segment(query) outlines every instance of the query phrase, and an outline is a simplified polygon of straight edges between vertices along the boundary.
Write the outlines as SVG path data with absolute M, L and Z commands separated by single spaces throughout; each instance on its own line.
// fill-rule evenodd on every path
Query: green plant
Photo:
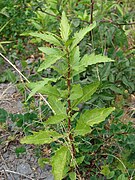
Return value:
M 5 50 L 3 46 L 3 44 L 6 44 L 11 42 L 9 41 L 0 41 L 0 47 L 5 53 Z M 6 25 L 1 26 L 0 29 L 0 33 L 1 33 L 3 29 L 7 26 L 10 21 L 9 21 L 4 24 Z
M 105 56 L 92 54 L 85 54 L 81 59 L 78 45 L 85 35 L 89 32 L 96 26 L 95 22 L 89 26 L 88 26 L 73 34 L 71 27 L 66 16 L 63 11 L 60 26 L 60 36 L 49 32 L 44 33 L 31 33 L 32 36 L 40 38 L 45 41 L 49 43 L 51 47 L 40 47 L 39 50 L 46 54 L 45 60 L 39 67 L 38 71 L 46 70 L 46 69 L 50 68 L 54 71 L 53 78 L 45 78 L 39 82 L 33 83 L 29 83 L 28 85 L 32 90 L 28 97 L 27 101 L 37 92 L 47 95 L 48 100 L 48 104 L 53 114 L 47 119 L 43 122 L 44 126 L 44 130 L 40 130 L 39 132 L 33 132 L 33 135 L 27 136 L 21 139 L 21 143 L 36 144 L 40 145 L 45 144 L 51 144 L 55 142 L 55 149 L 53 155 L 51 159 L 51 163 L 55 180 L 60 180 L 67 176 L 72 180 L 77 178 L 81 179 L 78 168 L 78 165 L 82 163 L 84 159 L 84 156 L 76 157 L 78 149 L 78 143 L 75 139 L 78 137 L 82 137 L 89 134 L 93 131 L 95 125 L 100 123 L 104 121 L 111 113 L 115 109 L 114 107 L 104 108 L 96 108 L 91 110 L 79 109 L 79 107 L 87 102 L 96 91 L 99 88 L 100 82 L 96 81 L 89 84 L 80 81 L 80 74 L 85 71 L 88 66 L 103 62 L 105 63 L 113 61 Z
M 17 156 L 18 158 L 20 154 L 25 153 L 26 153 L 26 148 L 23 146 L 18 146 L 20 147 L 16 147 L 15 152 Z
M 8 116 L 8 114 L 5 110 L 0 108 L 0 124 L 5 123 Z

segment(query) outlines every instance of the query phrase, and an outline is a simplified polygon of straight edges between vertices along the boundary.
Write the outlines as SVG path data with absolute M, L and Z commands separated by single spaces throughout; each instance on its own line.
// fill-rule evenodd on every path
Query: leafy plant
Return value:
M 29 95 L 28 99 L 32 97 L 36 92 L 40 92 L 46 95 L 48 99 L 49 106 L 51 109 L 53 114 L 43 123 L 45 129 L 38 132 L 33 132 L 33 135 L 27 136 L 21 139 L 21 143 L 34 144 L 39 144 L 37 145 L 56 143 L 57 147 L 53 153 L 51 160 L 51 164 L 53 169 L 53 175 L 56 180 L 60 180 L 67 176 L 71 179 L 80 178 L 80 175 L 77 169 L 78 165 L 83 162 L 84 157 L 76 157 L 78 146 L 78 144 L 75 139 L 78 137 L 82 137 L 89 134 L 93 131 L 95 125 L 100 123 L 104 121 L 111 113 L 115 108 L 113 107 L 105 108 L 98 108 L 90 110 L 88 109 L 86 110 L 84 109 L 80 111 L 79 106 L 80 104 L 84 104 L 92 98 L 92 96 L 100 86 L 100 82 L 96 81 L 89 84 L 80 81 L 80 74 L 85 71 L 88 66 L 103 62 L 108 63 L 114 61 L 105 56 L 92 54 L 86 54 L 81 58 L 78 44 L 79 44 L 86 34 L 92 30 L 96 26 L 95 22 L 73 34 L 70 23 L 69 23 L 65 13 L 63 11 L 60 26 L 60 36 L 49 32 L 43 33 L 31 33 L 32 36 L 40 38 L 51 44 L 50 47 L 41 47 L 38 49 L 45 53 L 45 59 L 39 67 L 38 72 L 51 68 L 55 74 L 55 78 L 43 78 L 41 82 L 29 83 L 28 85 L 32 90 Z
M 5 50 L 3 46 L 3 44 L 6 44 L 11 42 L 9 41 L 0 41 L 0 47 L 5 53 Z M 7 26 L 10 21 L 9 21 L 4 24 L 6 25 L 1 26 L 0 29 L 0 33 L 1 33 L 3 29 Z
M 15 154 L 16 152 L 17 157 L 19 157 L 19 155 L 26 152 L 26 148 L 23 146 L 19 146 L 21 147 L 17 147 L 15 150 Z
M 1 124 L 5 122 L 6 122 L 7 116 L 8 118 L 8 113 L 3 109 L 0 108 L 0 124 Z

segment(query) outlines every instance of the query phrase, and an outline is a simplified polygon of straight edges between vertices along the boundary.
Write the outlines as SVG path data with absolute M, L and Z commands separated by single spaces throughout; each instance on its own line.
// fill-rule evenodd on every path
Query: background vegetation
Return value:
M 135 15 L 134 4 L 133 0 L 115 0 L 111 1 L 107 0 L 98 0 L 94 1 L 84 0 L 70 0 L 65 1 L 61 0 L 34 0 L 19 0 L 15 1 L 5 0 L 0 1 L 0 42 L 1 52 L 27 77 L 29 81 L 34 82 L 40 81 L 44 78 L 57 78 L 56 69 L 48 68 L 47 70 L 37 71 L 45 57 L 44 53 L 37 49 L 42 46 L 50 48 L 52 46 L 50 42 L 46 42 L 41 38 L 37 36 L 32 36 L 32 33 L 43 33 L 50 32 L 59 36 L 59 29 L 62 13 L 64 11 L 70 23 L 71 35 L 96 21 L 96 27 L 86 34 L 79 44 L 80 52 L 80 58 L 87 54 L 95 53 L 95 55 L 101 54 L 109 58 L 114 60 L 114 62 L 104 63 L 88 66 L 85 71 L 80 74 L 81 75 L 74 80 L 83 85 L 91 83 L 96 81 L 100 81 L 100 86 L 96 92 L 88 102 L 79 105 L 79 112 L 82 113 L 86 110 L 90 110 L 97 107 L 100 108 L 112 106 L 116 108 L 112 115 L 103 122 L 97 125 L 95 125 L 91 133 L 83 137 L 75 137 L 76 148 L 78 148 L 76 156 L 77 161 L 77 177 L 94 180 L 99 179 L 117 179 L 119 180 L 134 179 L 135 159 L 134 110 L 135 73 L 135 58 L 134 60 L 135 47 L 134 43 L 135 39 L 135 24 L 134 19 Z M 9 114 L 1 108 L 1 117 L 0 122 L 2 127 L 6 125 L 8 115 L 16 127 L 23 132 L 24 135 L 31 135 L 33 130 L 44 130 L 44 126 L 42 122 L 46 121 L 52 114 L 51 109 L 37 98 L 33 97 L 26 101 L 29 95 L 28 88 L 33 88 L 21 81 L 12 68 L 7 70 L 8 65 L 0 56 L 0 83 L 12 82 L 16 84 L 21 94 L 24 95 L 24 106 L 27 111 L 23 114 Z M 74 173 L 74 166 L 70 164 L 70 168 L 65 176 L 66 179 L 75 179 Z M 59 146 L 55 141 L 48 146 L 53 150 L 50 156 L 53 156 Z M 41 166 L 48 161 L 41 151 L 39 159 L 39 163 Z M 64 81 L 57 81 L 57 87 L 64 90 L 65 86 Z M 37 107 L 34 103 L 39 102 Z M 67 43 L 70 45 L 70 41 Z

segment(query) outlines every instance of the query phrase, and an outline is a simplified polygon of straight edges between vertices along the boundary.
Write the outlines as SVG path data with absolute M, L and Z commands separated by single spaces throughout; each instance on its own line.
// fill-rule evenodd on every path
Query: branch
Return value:
M 10 173 L 16 174 L 20 176 L 22 176 L 28 179 L 33 180 L 35 180 L 33 178 L 29 177 L 24 174 L 22 174 L 18 172 L 13 171 L 11 170 L 5 169 L 5 172 Z M 2 172 L 1 170 L 0 172 Z
M 61 16 L 57 16 L 48 12 L 44 10 L 40 7 L 35 8 L 38 9 L 42 12 L 46 14 L 54 17 L 58 19 L 59 21 L 60 17 Z

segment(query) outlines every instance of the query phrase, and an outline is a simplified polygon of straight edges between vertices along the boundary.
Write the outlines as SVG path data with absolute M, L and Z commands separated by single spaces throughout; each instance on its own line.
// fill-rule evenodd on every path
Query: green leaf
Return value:
M 63 174 L 64 176 L 66 166 L 68 161 L 69 161 L 69 157 L 68 155 L 69 151 L 68 147 L 63 146 L 58 150 L 57 150 L 55 154 L 52 158 L 52 170 L 54 177 L 55 180 L 62 180 L 63 178 Z
M 94 53 L 90 55 L 87 55 L 89 54 L 84 55 L 79 64 L 79 65 L 74 66 L 73 70 L 74 69 L 73 77 L 74 76 L 86 70 L 86 67 L 90 66 L 88 65 L 93 65 L 99 63 L 106 62 L 110 62 L 115 61 L 105 56 L 100 55 L 102 54 L 96 55 Z
M 53 86 L 49 84 L 46 85 L 37 91 L 40 93 L 44 95 L 52 95 L 58 97 L 60 97 L 60 95 L 59 91 L 58 91 L 56 86 L 55 85 Z M 33 89 L 34 89 L 37 84 L 37 82 L 33 82 L 31 83 L 27 83 L 28 88 Z
M 48 68 L 53 64 L 57 62 L 55 61 L 57 61 L 63 57 L 63 54 L 52 54 L 54 55 L 50 55 L 46 57 L 44 61 L 40 66 L 38 70 L 38 72 L 39 72 Z
M 60 26 L 60 30 L 61 36 L 64 42 L 66 42 L 68 39 L 70 28 L 70 24 L 69 26 L 68 20 L 66 16 L 65 12 L 62 12 L 62 16 Z
M 18 158 L 19 156 L 19 155 L 26 152 L 26 148 L 23 146 L 18 146 L 20 147 L 16 147 L 15 152 L 17 156 Z
M 96 55 L 94 53 L 90 55 L 87 55 L 89 54 L 84 55 L 80 62 L 80 68 L 89 66 L 90 65 L 91 65 L 104 62 L 111 62 L 115 61 L 105 56 L 100 55 L 102 54 Z
M 74 69 L 75 66 L 76 68 L 79 67 L 80 55 L 79 46 L 78 46 L 76 47 L 72 50 L 72 51 L 70 55 L 70 61 L 72 69 Z
M 83 39 L 85 35 L 89 32 L 96 26 L 96 22 L 95 22 L 89 26 L 86 27 L 80 30 L 79 32 L 75 33 L 74 37 L 72 38 L 74 38 L 73 42 L 71 46 L 71 50 L 73 50 L 74 47 Z
M 76 180 L 76 173 L 74 172 L 70 172 L 69 175 L 70 180 Z
M 41 89 L 43 88 L 45 84 L 46 84 L 50 81 L 54 82 L 57 80 L 53 78 L 52 79 L 48 78 L 45 78 L 44 81 L 38 81 L 38 82 L 34 84 L 34 87 L 29 95 L 27 99 L 27 101 Z
M 63 76 L 67 71 L 68 67 L 67 62 L 66 64 L 66 59 L 63 57 L 60 62 L 61 63 L 56 63 L 53 67 L 52 65 L 53 70 L 57 71 L 59 74 Z
M 77 165 L 80 165 L 84 160 L 85 156 L 81 156 L 77 158 L 76 159 Z
M 103 176 L 108 176 L 110 173 L 109 165 L 106 165 L 102 166 L 101 174 L 105 175 Z
M 92 127 L 94 126 L 92 125 L 98 124 L 103 121 L 104 121 L 106 117 L 108 117 L 111 113 L 111 112 L 115 110 L 115 109 L 114 107 L 110 107 L 108 108 L 96 108 L 92 110 L 87 110 L 82 114 L 81 115 L 79 120 L 77 121 L 83 121 L 88 125 Z
M 16 73 L 13 73 L 10 69 L 6 69 L 4 73 L 6 77 L 6 80 L 10 82 L 15 82 L 17 77 L 15 74 Z
M 59 49 L 55 48 L 43 47 L 39 47 L 38 49 L 47 55 L 57 55 L 55 54 L 59 55 L 62 55 L 63 52 Z
M 122 16 L 124 16 L 123 9 L 119 4 L 114 4 L 110 7 L 114 8 L 112 7 L 116 7 L 121 15 Z
M 44 40 L 49 43 L 57 46 L 62 46 L 60 40 L 59 42 L 58 38 L 55 37 L 57 36 L 49 32 L 45 32 L 47 33 L 42 34 L 44 33 L 30 33 L 30 35 L 41 39 Z
M 83 120 L 84 119 L 81 119 L 77 121 L 77 123 L 76 127 L 74 131 L 75 135 L 76 136 L 80 135 L 83 136 L 91 132 L 91 130 L 89 126 L 89 125 L 86 124 Z
M 66 114 L 66 107 L 64 107 L 63 103 L 57 98 L 54 96 L 50 96 L 48 99 L 49 102 L 52 108 L 58 116 L 58 114 Z
M 8 115 L 8 114 L 4 109 L 0 108 L 0 123 L 2 123 L 6 122 Z
M 83 96 L 82 97 L 78 99 L 73 102 L 73 107 L 74 107 L 79 104 L 82 103 L 83 103 L 89 100 L 94 93 L 97 89 L 100 84 L 99 82 L 96 82 L 92 83 L 88 85 L 86 85 L 82 88 L 83 92 Z
M 112 179 L 114 177 L 115 173 L 115 171 L 111 171 L 109 175 L 108 174 L 107 179 Z
M 99 98 L 103 99 L 101 100 L 109 101 L 115 98 L 114 94 L 105 92 L 103 92 L 99 94 Z
M 63 99 L 67 99 L 68 97 L 68 90 L 67 89 L 63 90 L 62 90 L 59 89 L 60 96 L 58 97 L 61 97 Z
M 83 93 L 83 91 L 80 85 L 81 84 L 75 84 L 74 86 L 73 84 L 71 91 L 70 100 L 74 100 L 79 98 L 82 97 Z
M 119 88 L 115 86 L 117 85 L 112 84 L 109 88 L 113 91 L 118 94 L 123 94 L 123 91 Z
M 45 85 L 39 92 L 44 95 L 48 95 L 53 96 L 51 95 L 58 97 L 60 97 L 60 95 L 59 91 L 58 91 L 56 86 L 54 86 L 47 84 L 49 85 Z
M 47 144 L 53 142 L 62 137 L 63 137 L 63 135 L 58 133 L 54 131 L 50 131 L 46 130 L 45 131 L 33 132 L 33 135 L 27 136 L 23 138 L 22 138 L 20 142 L 23 144 L 25 143 L 28 144 L 40 145 Z
M 118 180 L 129 180 L 127 179 L 129 178 L 125 177 L 125 174 L 121 174 L 117 179 Z
M 67 118 L 67 115 L 65 114 L 57 114 L 59 115 L 55 115 L 50 117 L 49 118 L 44 124 L 57 124 L 61 122 L 62 121 Z

